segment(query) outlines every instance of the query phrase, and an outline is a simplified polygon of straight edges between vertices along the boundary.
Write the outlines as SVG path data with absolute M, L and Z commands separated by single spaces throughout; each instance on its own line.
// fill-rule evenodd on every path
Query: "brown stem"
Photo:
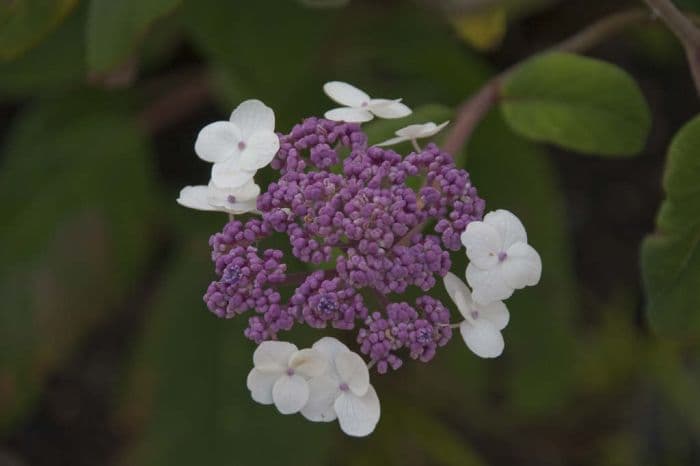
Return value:
M 198 72 L 185 73 L 182 78 L 178 79 L 176 83 L 169 86 L 169 90 L 164 94 L 158 97 L 145 108 L 138 117 L 138 122 L 143 129 L 150 133 L 155 133 L 167 127 L 177 123 L 206 102 L 210 96 L 210 87 L 208 78 L 204 73 Z M 155 89 L 161 87 L 164 81 L 171 81 L 172 77 L 165 77 L 152 84 Z
M 676 36 L 682 44 L 685 49 L 689 65 L 696 89 L 700 95 L 700 31 L 693 23 L 690 18 L 686 16 L 669 0 L 644 0 L 648 6 L 652 9 Z
M 498 102 L 502 82 L 508 77 L 519 64 L 517 64 L 508 68 L 488 81 L 479 91 L 459 106 L 455 122 L 447 136 L 444 148 L 446 152 L 454 154 L 465 144 L 478 124 Z M 629 10 L 615 13 L 605 17 L 588 26 L 579 32 L 563 41 L 545 50 L 544 52 L 553 51 L 578 52 L 587 50 L 599 44 L 608 38 L 624 30 L 632 25 L 653 19 L 644 9 L 636 8 Z

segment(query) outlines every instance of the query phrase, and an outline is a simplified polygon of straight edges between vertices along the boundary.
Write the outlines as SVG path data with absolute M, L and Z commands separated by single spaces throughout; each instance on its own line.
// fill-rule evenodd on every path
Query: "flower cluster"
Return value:
M 379 400 L 369 381 L 369 370 L 375 368 L 380 375 L 399 368 L 406 357 L 427 363 L 451 340 L 453 328 L 459 328 L 468 347 L 480 357 L 496 357 L 504 350 L 501 332 L 508 322 L 509 313 L 503 302 L 514 290 L 538 282 L 541 270 L 540 258 L 528 243 L 522 224 L 508 211 L 496 211 L 484 216 L 484 205 L 467 172 L 455 165 L 453 158 L 431 142 L 422 149 L 416 140 L 433 136 L 449 123 L 412 124 L 396 132 L 397 137 L 372 146 L 359 124 L 375 117 L 401 119 L 412 112 L 400 99 L 374 99 L 348 83 L 330 82 L 323 90 L 343 107 L 327 111 L 324 118 L 308 117 L 285 134 L 275 134 L 273 111 L 257 100 L 244 101 L 226 122 L 216 122 L 205 127 L 198 136 L 194 151 L 204 160 L 213 163 L 209 185 L 183 188 L 178 203 L 202 210 L 220 210 L 230 214 L 229 222 L 209 240 L 217 279 L 210 284 L 203 298 L 211 313 L 223 319 L 249 313 L 245 336 L 258 344 L 247 385 L 255 401 L 275 405 L 283 415 L 299 412 L 313 422 L 338 420 L 342 431 L 357 437 L 371 433 L 379 419 Z M 293 344 L 278 341 L 279 334 L 296 325 L 352 331 L 362 357 L 334 338 L 322 337 L 312 348 L 299 350 Z M 470 260 L 466 275 L 473 292 L 451 272 L 450 252 L 464 247 Z M 440 277 L 465 320 L 452 324 L 449 309 L 431 293 Z M 262 191 L 253 180 L 256 170 L 269 166 L 278 176 Z M 386 146 L 410 141 L 415 150 L 404 156 Z M 419 295 L 412 303 L 399 297 L 408 291 Z M 245 220 L 233 219 L 239 213 L 257 214 Z

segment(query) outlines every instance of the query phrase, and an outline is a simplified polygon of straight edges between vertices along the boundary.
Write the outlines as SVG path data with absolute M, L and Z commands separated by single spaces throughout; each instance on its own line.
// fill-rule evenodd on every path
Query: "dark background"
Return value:
M 697 113 L 698 100 L 679 45 L 659 22 L 632 27 L 586 53 L 621 66 L 636 79 L 653 112 L 653 128 L 644 151 L 632 158 L 603 159 L 527 142 L 508 129 L 495 109 L 456 158 L 468 169 L 489 209 L 508 208 L 521 216 L 545 266 L 541 284 L 510 299 L 511 323 L 505 331 L 506 351 L 498 360 L 479 360 L 456 338 L 429 364 L 410 361 L 398 372 L 372 378 L 382 400 L 382 420 L 371 438 L 345 438 L 335 424 L 309 424 L 301 416 L 284 417 L 252 401 L 244 384 L 254 346 L 241 335 L 246 319 L 217 320 L 200 299 L 213 275 L 206 238 L 226 222 L 224 214 L 190 211 L 174 204 L 180 187 L 207 181 L 209 167 L 194 156 L 193 143 L 200 127 L 226 117 L 239 101 L 256 96 L 276 110 L 278 131 L 286 132 L 302 117 L 321 114 L 334 105 L 320 90 L 331 78 L 351 82 L 377 96 L 400 96 L 412 107 L 447 116 L 489 76 L 561 40 L 608 13 L 644 5 L 626 1 L 457 1 L 448 9 L 439 2 L 351 0 L 339 8 L 315 8 L 296 1 L 128 1 L 126 20 L 116 3 L 93 1 L 25 2 L 9 0 L 0 17 L 0 337 L 0 465 L 331 465 L 659 465 L 700 464 L 700 413 L 697 347 L 656 338 L 647 327 L 639 266 L 639 244 L 654 228 L 667 145 L 678 128 Z M 309 342 L 319 334 L 289 334 L 292 341 Z M 489 5 L 486 13 L 473 7 L 476 3 Z

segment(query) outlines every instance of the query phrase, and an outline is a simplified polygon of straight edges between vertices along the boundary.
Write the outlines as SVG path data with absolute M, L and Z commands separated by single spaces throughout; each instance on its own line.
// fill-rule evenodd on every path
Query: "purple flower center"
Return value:
M 479 318 L 479 312 L 478 310 L 474 310 L 473 312 L 472 310 L 470 314 L 472 318 L 476 320 L 477 319 Z
M 334 314 L 338 309 L 338 305 L 335 299 L 329 296 L 324 294 L 319 299 L 318 303 L 317 308 L 322 314 L 326 316 L 330 316 Z
M 347 392 L 349 389 L 349 387 L 347 383 L 344 382 L 339 385 L 339 389 L 344 392 Z
M 246 143 L 244 141 L 240 141 L 237 146 L 239 150 L 244 151 L 246 147 Z
M 505 261 L 508 256 L 506 252 L 502 251 L 498 253 L 498 258 L 499 262 L 501 262 Z
M 292 376 L 293 376 L 295 372 L 294 369 L 290 368 L 289 367 L 286 371 L 286 374 L 291 377 Z
M 227 197 L 227 201 L 231 204 L 232 204 L 236 203 L 236 197 L 232 195 L 230 195 Z
M 240 280 L 241 274 L 240 268 L 237 265 L 231 264 L 226 267 L 223 273 L 222 280 L 229 285 L 234 285 Z
M 432 333 L 432 329 L 424 327 L 418 330 L 418 334 L 416 338 L 417 341 L 421 344 L 426 344 L 433 340 Z

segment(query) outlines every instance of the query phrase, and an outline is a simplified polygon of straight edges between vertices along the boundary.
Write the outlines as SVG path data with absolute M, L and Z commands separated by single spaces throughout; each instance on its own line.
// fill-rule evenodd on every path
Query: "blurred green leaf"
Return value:
M 172 264 L 153 300 L 152 313 L 146 323 L 146 331 L 134 354 L 134 369 L 132 373 L 129 394 L 120 410 L 122 421 L 132 432 L 139 432 L 138 439 L 123 459 L 123 464 L 157 466 L 234 464 L 242 466 L 264 464 L 298 464 L 308 466 L 329 463 L 330 436 L 339 430 L 337 424 L 310 423 L 301 416 L 282 416 L 271 406 L 259 405 L 252 400 L 246 386 L 246 375 L 252 367 L 252 355 L 255 345 L 243 337 L 244 316 L 233 320 L 220 320 L 211 315 L 202 301 L 208 278 L 213 276 L 206 236 L 202 235 L 190 242 Z
M 553 143 L 562 147 L 586 153 L 614 156 L 632 155 L 639 152 L 644 146 L 650 126 L 650 112 L 646 102 L 637 85 L 624 71 L 615 66 L 601 61 L 565 53 L 551 53 L 535 57 L 522 64 L 506 80 L 503 87 L 501 109 L 506 120 L 512 128 L 522 135 L 538 141 Z
M 87 63 L 90 70 L 94 72 L 106 72 L 127 60 L 140 40 L 154 21 L 170 13 L 179 5 L 181 0 L 90 0 L 86 34 L 87 46 Z
M 78 0 L 14 0 L 7 2 L 1 2 L 0 7 L 0 61 L 4 61 L 14 59 L 32 47 L 38 44 L 44 37 L 49 32 L 60 23 L 76 4 Z
M 466 42 L 478 50 L 485 51 L 496 48 L 502 41 L 507 29 L 507 14 L 506 9 L 500 5 L 493 8 L 479 10 L 479 11 L 456 15 L 451 18 L 452 25 L 459 36 Z
M 79 8 L 77 12 L 73 13 L 38 45 L 19 57 L 9 62 L 0 62 L 0 94 L 17 95 L 30 95 L 42 92 L 80 85 L 84 79 L 85 69 L 84 23 L 85 19 L 84 8 Z
M 700 115 L 685 125 L 675 137 L 670 146 L 663 186 L 666 192 L 666 197 L 657 216 L 657 232 L 646 238 L 642 246 L 641 255 L 643 275 L 647 296 L 647 309 L 652 327 L 660 334 L 679 337 L 685 336 L 697 338 L 700 327 L 700 244 L 700 193 L 698 182 L 700 175 L 700 157 L 698 157 L 700 144 Z
M 513 414 L 533 415 L 554 412 L 566 402 L 571 393 L 572 374 L 575 351 L 572 319 L 578 312 L 578 300 L 571 262 L 571 247 L 562 225 L 565 218 L 565 211 L 555 174 L 547 157 L 541 150 L 512 133 L 494 113 L 477 130 L 467 148 L 468 158 L 467 167 L 480 196 L 486 200 L 486 210 L 505 209 L 512 211 L 521 219 L 527 229 L 529 242 L 541 255 L 543 266 L 542 279 L 537 286 L 518 291 L 507 303 L 512 317 L 504 333 L 506 347 L 503 357 L 489 364 L 507 365 L 506 380 L 507 399 Z M 465 350 L 464 358 L 475 357 Z
M 20 115 L 10 133 L 0 174 L 0 195 L 5 200 L 0 207 L 3 222 L 0 228 L 0 289 L 4 310 L 0 315 L 0 386 L 0 427 L 5 426 L 31 402 L 40 391 L 44 377 L 69 355 L 82 335 L 102 318 L 143 274 L 142 267 L 147 257 L 153 196 L 148 159 L 148 146 L 119 101 L 90 93 L 37 101 Z

